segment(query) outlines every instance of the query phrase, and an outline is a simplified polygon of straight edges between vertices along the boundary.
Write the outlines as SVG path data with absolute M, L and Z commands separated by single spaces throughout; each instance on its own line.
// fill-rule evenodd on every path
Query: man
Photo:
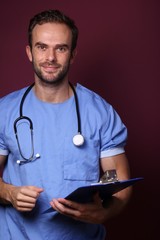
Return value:
M 68 75 L 69 69 L 75 58 L 78 30 L 73 21 L 58 10 L 49 10 L 38 14 L 31 19 L 28 31 L 29 44 L 26 48 L 27 56 L 33 65 L 35 82 L 29 89 L 25 88 L 7 95 L 0 100 L 1 117 L 0 126 L 0 167 L 4 166 L 3 176 L 0 180 L 0 239 L 22 239 L 34 239 L 38 240 L 45 239 L 66 239 L 73 240 L 105 239 L 106 233 L 103 223 L 120 212 L 129 200 L 131 189 L 127 188 L 114 195 L 107 204 L 107 200 L 102 201 L 98 193 L 93 196 L 93 202 L 82 203 L 65 199 L 66 196 L 78 187 L 88 185 L 99 181 L 101 171 L 115 169 L 119 180 L 129 179 L 129 168 L 124 149 L 126 143 L 127 131 L 119 116 L 109 104 L 97 94 L 79 84 L 75 88 L 70 84 Z M 55 211 L 44 213 L 51 206 Z

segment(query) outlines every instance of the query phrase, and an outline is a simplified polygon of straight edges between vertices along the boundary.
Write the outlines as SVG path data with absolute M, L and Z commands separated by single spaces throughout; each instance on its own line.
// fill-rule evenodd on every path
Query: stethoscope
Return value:
M 33 124 L 32 120 L 28 117 L 23 115 L 23 108 L 24 102 L 28 94 L 33 87 L 35 83 L 33 83 L 33 84 L 29 86 L 22 97 L 20 104 L 19 112 L 20 116 L 14 121 L 14 130 L 17 142 L 19 152 L 23 160 L 17 160 L 17 164 L 23 164 L 31 162 L 41 157 L 39 153 L 35 154 L 34 155 L 34 150 L 33 131 Z M 24 120 L 28 121 L 30 129 L 31 143 L 31 154 L 29 158 L 26 158 L 23 153 L 21 148 L 19 139 L 18 135 L 17 126 L 18 122 L 22 120 Z M 73 144 L 78 147 L 83 145 L 84 143 L 84 137 L 81 132 L 81 124 L 79 108 L 78 99 L 77 94 L 73 85 L 69 82 L 69 84 L 73 91 L 74 95 L 75 102 L 76 108 L 77 121 L 78 129 L 77 133 L 73 138 Z

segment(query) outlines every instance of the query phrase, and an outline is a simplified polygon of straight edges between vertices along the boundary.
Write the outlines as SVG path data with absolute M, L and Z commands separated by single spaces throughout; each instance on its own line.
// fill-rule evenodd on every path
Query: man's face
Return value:
M 47 23 L 35 26 L 32 33 L 32 50 L 28 45 L 26 49 L 29 59 L 33 64 L 35 75 L 35 80 L 39 80 L 44 83 L 49 84 L 58 84 L 67 79 L 68 75 L 68 72 L 70 65 L 73 61 L 73 57 L 74 53 L 71 54 L 72 35 L 71 31 L 65 24 L 55 23 Z

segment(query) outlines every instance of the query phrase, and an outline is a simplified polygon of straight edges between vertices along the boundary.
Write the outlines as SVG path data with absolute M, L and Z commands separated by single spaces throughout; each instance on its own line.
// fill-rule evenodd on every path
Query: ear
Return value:
M 72 64 L 74 61 L 77 54 L 77 49 L 74 49 L 71 54 L 70 64 Z
M 31 49 L 29 45 L 27 45 L 26 48 L 26 52 L 30 62 L 32 62 L 32 56 Z

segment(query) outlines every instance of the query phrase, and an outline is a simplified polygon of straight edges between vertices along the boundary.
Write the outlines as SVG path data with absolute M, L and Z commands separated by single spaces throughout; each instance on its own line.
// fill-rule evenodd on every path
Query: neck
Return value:
M 68 81 L 60 85 L 56 86 L 46 86 L 48 85 L 43 86 L 35 82 L 34 90 L 36 95 L 41 101 L 53 103 L 59 103 L 63 102 L 68 99 L 73 95 L 73 92 L 68 82 Z

